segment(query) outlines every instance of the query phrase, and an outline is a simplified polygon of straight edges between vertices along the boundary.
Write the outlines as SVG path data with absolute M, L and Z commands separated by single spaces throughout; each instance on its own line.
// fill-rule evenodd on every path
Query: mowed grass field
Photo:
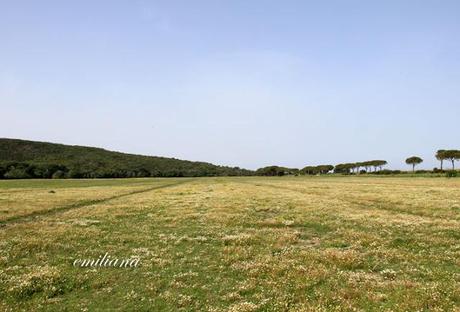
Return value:
M 274 178 L 233 178 L 81 180 L 46 180 L 0 181 L 0 311 L 9 311 L 273 311 L 460 311 L 460 179 L 432 178 L 356 177 L 292 177 Z M 72 266 L 75 259 L 95 259 L 106 253 L 117 258 L 140 257 L 139 267 L 134 268 L 84 268 Z

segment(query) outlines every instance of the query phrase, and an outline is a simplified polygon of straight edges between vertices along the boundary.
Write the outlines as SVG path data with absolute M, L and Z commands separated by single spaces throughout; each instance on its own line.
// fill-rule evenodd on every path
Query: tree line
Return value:
M 444 171 L 443 164 L 444 166 L 444 161 L 450 161 L 452 165 L 452 170 L 455 170 L 455 161 L 459 161 L 460 159 L 460 150 L 438 150 L 435 155 L 436 159 L 440 161 L 440 171 Z M 415 171 L 415 167 L 423 162 L 422 158 L 417 156 L 413 156 L 406 159 L 406 164 L 411 165 L 412 167 L 413 172 Z M 434 171 L 438 171 L 436 167 Z
M 370 161 L 352 163 L 345 163 L 334 165 L 329 165 L 307 166 L 302 169 L 289 168 L 276 166 L 272 166 L 261 168 L 256 171 L 256 175 L 269 176 L 298 175 L 313 175 L 333 173 L 344 174 L 358 174 L 363 173 L 386 174 L 396 174 L 403 173 L 399 170 L 385 170 L 382 168 L 388 164 L 388 162 L 384 160 L 372 160 Z M 434 168 L 433 172 L 438 173 L 444 172 L 444 162 L 447 161 L 451 162 L 453 172 L 455 169 L 455 162 L 460 160 L 460 150 L 438 150 L 435 155 L 436 159 L 440 161 L 440 169 Z M 423 162 L 423 158 L 416 156 L 412 156 L 406 159 L 405 163 L 412 166 L 412 171 L 415 172 L 415 167 Z M 430 172 L 428 171 L 416 171 L 419 172 Z
M 253 175 L 254 171 L 233 167 L 219 166 L 204 162 L 196 162 L 163 157 L 135 155 L 109 151 L 98 148 L 79 146 L 72 146 L 59 144 L 9 139 L 0 139 L 0 178 L 11 179 L 38 178 L 120 178 L 143 177 L 185 177 Z
M 301 169 L 281 167 L 279 166 L 270 166 L 257 169 L 255 173 L 256 175 L 265 176 L 273 176 L 296 175 L 311 175 L 326 174 L 332 172 L 336 173 L 349 174 L 355 173 L 374 172 L 380 171 L 386 164 L 387 166 L 387 161 L 383 160 L 374 160 L 370 161 L 339 164 L 335 166 L 333 165 L 327 165 L 307 166 Z
M 388 164 L 388 162 L 384 160 L 370 160 L 372 161 L 368 161 L 352 163 L 339 164 L 335 166 L 334 171 L 336 173 L 360 173 L 362 168 L 365 172 L 370 172 L 374 171 L 375 172 L 379 170 L 382 170 L 384 166 Z
M 243 169 L 236 167 L 227 167 L 199 166 L 191 168 L 173 168 L 175 167 L 157 169 L 145 168 L 141 167 L 135 168 L 111 168 L 103 167 L 95 169 L 91 168 L 76 166 L 68 166 L 57 164 L 36 164 L 24 162 L 8 162 L 0 164 L 0 179 L 24 179 L 33 178 L 38 179 L 42 178 L 47 179 L 76 178 L 124 178 L 147 177 L 195 177 L 228 176 L 248 176 L 253 175 L 253 171 Z
M 319 165 L 315 166 L 307 166 L 301 169 L 294 168 L 290 168 L 278 166 L 269 166 L 257 169 L 255 172 L 255 175 L 262 176 L 273 176 L 296 175 L 311 175 L 326 174 L 334 170 L 338 166 L 328 165 Z
M 443 165 L 444 161 L 450 161 L 452 165 L 452 170 L 455 170 L 455 161 L 459 161 L 460 159 L 460 150 L 438 150 L 435 156 L 438 161 L 439 159 L 440 163 L 440 169 L 443 170 Z
M 253 175 L 266 176 L 301 175 L 313 175 L 333 173 L 342 174 L 398 174 L 403 172 L 396 170 L 383 169 L 388 163 L 384 160 L 373 160 L 360 162 L 329 165 L 307 166 L 301 169 L 276 166 L 270 166 L 258 169 L 254 171 L 235 167 L 217 166 L 209 163 L 188 161 L 170 158 L 127 154 L 96 148 L 9 139 L 0 139 L 0 179 L 51 178 L 120 178 L 143 177 L 189 177 L 212 176 L 249 176 Z M 444 162 L 449 161 L 452 165 L 452 170 L 455 170 L 455 162 L 460 160 L 460 150 L 438 150 L 434 156 L 440 161 L 441 169 L 434 168 L 433 172 L 444 172 Z M 413 156 L 406 159 L 406 164 L 411 165 L 414 173 L 416 166 L 422 163 L 423 159 L 417 156 Z M 451 171 L 452 176 L 457 172 Z M 429 172 L 417 170 L 417 172 Z

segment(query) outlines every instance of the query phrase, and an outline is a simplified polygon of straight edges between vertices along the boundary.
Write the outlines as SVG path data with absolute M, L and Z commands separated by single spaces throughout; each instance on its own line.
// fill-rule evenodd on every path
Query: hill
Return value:
M 136 177 L 181 177 L 253 175 L 253 172 L 248 170 L 223 166 L 219 166 L 204 162 L 196 162 L 163 157 L 136 155 L 110 151 L 100 148 L 81 146 L 75 146 L 60 144 L 12 139 L 0 138 L 0 178 L 113 178 Z

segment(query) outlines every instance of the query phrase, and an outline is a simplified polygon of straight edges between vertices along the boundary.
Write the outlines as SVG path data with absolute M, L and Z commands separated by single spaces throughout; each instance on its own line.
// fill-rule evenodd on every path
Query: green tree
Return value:
M 334 173 L 338 173 L 349 174 L 351 169 L 350 164 L 337 164 L 334 168 Z
M 7 168 L 5 166 L 1 165 L 0 166 L 0 178 L 3 178 L 5 173 L 7 172 Z
M 388 162 L 384 160 L 374 160 L 373 162 L 375 167 L 378 167 L 380 171 L 381 169 L 382 171 L 382 167 L 388 164 Z
M 435 156 L 437 160 L 439 160 L 441 165 L 440 168 L 442 171 L 443 169 L 443 161 L 446 159 L 445 154 L 446 151 L 444 150 L 438 150 Z
M 12 179 L 23 179 L 30 178 L 30 176 L 27 172 L 25 168 L 21 168 L 11 167 L 4 175 L 5 178 Z
M 449 160 L 452 162 L 452 170 L 455 170 L 455 161 L 456 161 L 460 160 L 460 151 L 458 150 L 444 150 L 442 154 L 444 157 L 444 159 Z
M 52 178 L 55 179 L 60 179 L 65 178 L 65 172 L 61 170 L 57 170 L 57 171 L 53 173 Z
M 334 166 L 330 165 L 320 165 L 316 167 L 317 172 L 319 172 L 321 174 L 326 174 L 333 170 L 334 168 Z
M 423 162 L 423 159 L 419 157 L 415 156 L 413 156 L 407 159 L 406 160 L 406 164 L 411 165 L 412 165 L 413 169 L 413 172 L 415 172 L 415 166 Z
M 316 169 L 315 168 L 314 166 L 307 166 L 302 169 L 301 168 L 301 173 L 303 174 L 310 175 L 315 174 Z
M 269 166 L 267 167 L 261 168 L 256 171 L 256 174 L 262 176 L 281 176 L 285 175 L 287 171 L 286 168 L 281 167 L 277 166 Z
M 358 162 L 354 165 L 356 165 L 357 173 L 360 174 L 360 173 L 365 171 L 368 172 L 365 170 L 361 171 L 362 166 L 363 167 L 366 168 L 367 165 L 366 162 Z

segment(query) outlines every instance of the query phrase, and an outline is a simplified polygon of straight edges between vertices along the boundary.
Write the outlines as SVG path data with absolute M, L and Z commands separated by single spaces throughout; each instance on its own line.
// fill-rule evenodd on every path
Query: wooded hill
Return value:
M 136 177 L 187 177 L 210 176 L 228 176 L 253 175 L 252 171 L 238 168 L 219 166 L 204 162 L 197 162 L 161 157 L 136 155 L 110 151 L 99 148 L 80 146 L 74 146 L 42 142 L 0 138 L 0 178 L 113 178 Z

